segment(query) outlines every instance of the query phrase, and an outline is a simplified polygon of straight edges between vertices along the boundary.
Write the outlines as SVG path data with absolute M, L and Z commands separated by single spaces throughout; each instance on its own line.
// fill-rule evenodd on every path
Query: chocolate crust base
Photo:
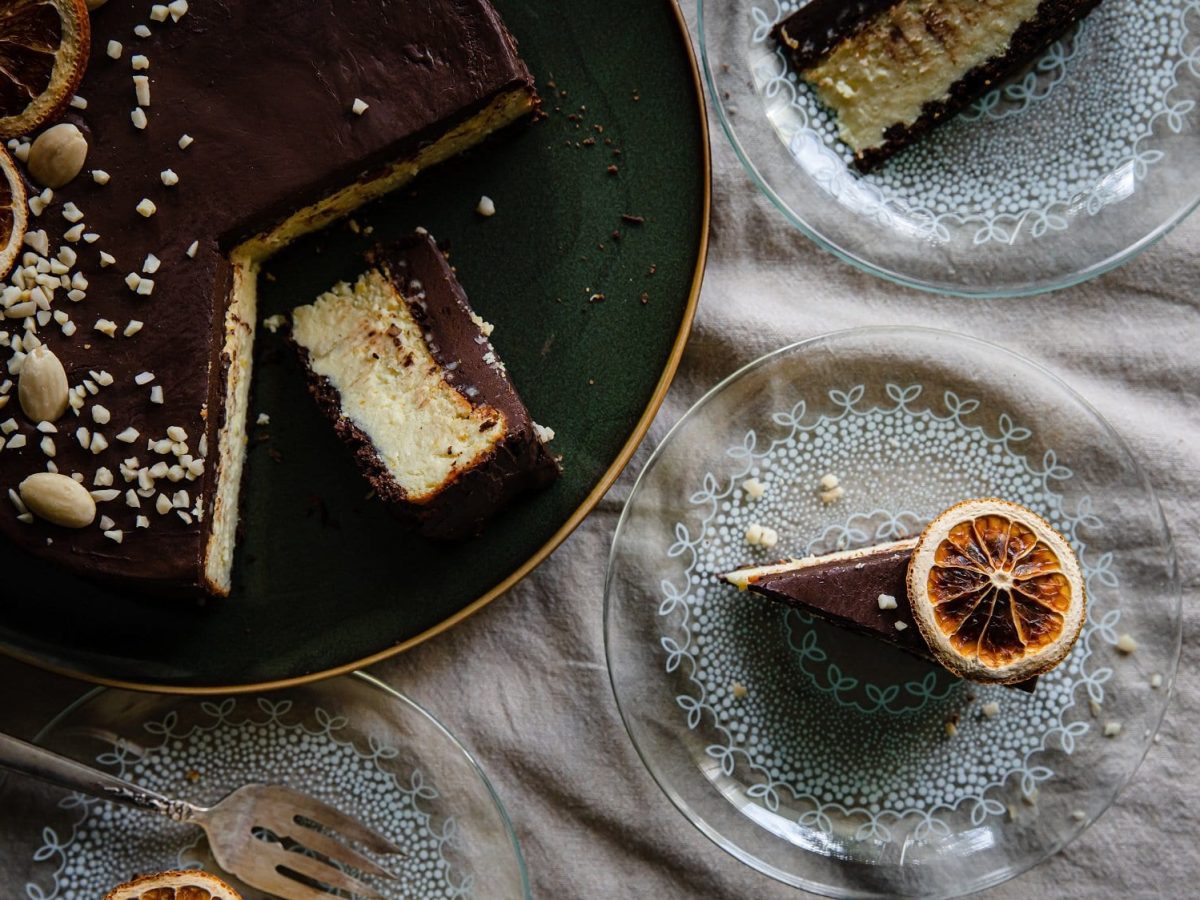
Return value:
M 419 278 L 426 290 L 425 307 L 406 302 L 412 315 L 435 340 L 427 348 L 443 370 L 451 361 L 458 362 L 453 386 L 474 405 L 486 404 L 503 412 L 508 431 L 483 459 L 451 476 L 440 490 L 424 502 L 413 501 L 391 475 L 369 435 L 343 414 L 340 392 L 327 378 L 312 371 L 307 350 L 293 341 L 305 370 L 310 393 L 378 497 L 390 506 L 399 519 L 426 537 L 445 540 L 461 540 L 479 535 L 492 515 L 524 493 L 544 488 L 560 477 L 561 465 L 539 438 L 531 416 L 509 381 L 482 359 L 489 345 L 477 343 L 478 327 L 470 318 L 473 311 L 442 252 L 428 236 L 410 238 L 369 252 L 366 260 L 389 274 L 398 286 L 408 279 L 392 275 L 401 259 L 407 262 L 406 276 Z M 472 398 L 463 388 L 469 383 L 478 391 Z
M 956 115 L 989 90 L 1035 59 L 1048 46 L 1100 4 L 1101 0 L 1043 0 L 1033 17 L 1023 23 L 1014 33 L 1005 52 L 970 70 L 952 86 L 946 98 L 925 103 L 918 118 L 911 124 L 896 123 L 884 132 L 885 143 L 855 155 L 855 167 L 864 174 L 876 169 L 893 156 L 918 140 L 943 121 Z M 816 0 L 777 25 L 773 33 L 781 42 L 795 65 L 802 71 L 815 63 L 838 43 L 851 37 L 874 15 L 896 3 L 883 0 L 862 0 L 848 5 L 832 0 Z M 805 27 L 817 29 L 812 38 L 803 31 Z M 800 46 L 793 48 L 784 38 L 784 33 Z

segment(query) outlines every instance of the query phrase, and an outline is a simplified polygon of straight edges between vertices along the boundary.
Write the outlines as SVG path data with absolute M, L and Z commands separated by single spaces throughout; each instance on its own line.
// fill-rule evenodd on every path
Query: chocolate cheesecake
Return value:
M 909 564 L 918 542 L 916 538 L 891 543 L 780 562 L 763 566 L 748 566 L 717 576 L 724 582 L 890 645 L 931 663 L 938 663 L 915 622 L 909 598 L 907 580 Z M 1013 686 L 1028 692 L 1035 690 L 1037 678 Z
M 0 534 L 67 569 L 141 592 L 228 594 L 246 444 L 246 416 L 256 318 L 256 275 L 263 259 L 298 236 L 323 226 L 537 109 L 533 78 L 488 0 L 359 0 L 176 2 L 157 7 L 141 0 L 110 0 L 92 12 L 92 48 L 87 73 L 66 118 L 88 141 L 86 164 L 79 177 L 51 193 L 34 184 L 26 254 L 3 293 L 0 352 L 9 372 L 0 375 L 0 493 L 10 496 L 0 513 Z M 92 524 L 69 529 L 39 515 L 18 491 L 31 474 L 49 471 L 73 478 L 89 489 L 97 506 Z M 17 401 L 23 360 L 41 344 L 39 369 L 50 372 L 58 361 L 69 385 L 69 405 L 45 421 Z M 31 153 L 27 139 L 11 144 L 18 159 Z
M 857 168 L 870 171 L 1026 65 L 1100 3 L 1095 0 L 813 0 L 776 25 L 774 34 L 804 81 L 813 87 L 821 101 L 836 115 L 839 137 L 854 151 Z
M 353 285 L 342 282 L 310 304 L 293 310 L 291 335 L 309 376 L 310 390 L 378 496 L 430 537 L 456 539 L 477 534 L 488 517 L 521 493 L 547 485 L 559 475 L 558 463 L 546 446 L 554 432 L 533 422 L 489 339 L 494 328 L 473 311 L 444 254 L 426 233 L 370 253 L 371 266 Z

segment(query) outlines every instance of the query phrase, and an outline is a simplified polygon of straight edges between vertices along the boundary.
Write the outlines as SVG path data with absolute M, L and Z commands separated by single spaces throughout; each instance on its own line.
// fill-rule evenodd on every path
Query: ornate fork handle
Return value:
M 169 798 L 154 791 L 143 788 L 11 736 L 0 733 L 0 768 L 32 777 L 57 786 L 146 811 L 156 812 L 182 823 L 194 822 L 196 817 L 202 810 L 185 801 Z

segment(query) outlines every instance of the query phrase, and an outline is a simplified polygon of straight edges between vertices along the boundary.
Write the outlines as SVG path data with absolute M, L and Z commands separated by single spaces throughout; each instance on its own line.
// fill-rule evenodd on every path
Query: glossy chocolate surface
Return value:
M 110 468 L 123 497 L 99 506 L 125 534 L 120 545 L 104 537 L 97 526 L 72 532 L 40 522 L 21 524 L 7 499 L 0 513 L 0 534 L 81 573 L 154 591 L 198 588 L 211 515 L 188 525 L 174 513 L 159 516 L 150 497 L 139 510 L 126 507 L 120 460 L 136 455 L 146 465 L 159 459 L 145 450 L 147 437 L 162 437 L 172 424 L 186 429 L 193 454 L 203 434 L 208 445 L 206 473 L 195 481 L 161 485 L 169 493 L 186 488 L 210 514 L 225 382 L 220 347 L 232 273 L 227 254 L 240 242 L 349 183 L 370 178 L 481 108 L 494 95 L 516 87 L 532 90 L 532 79 L 487 0 L 336 0 L 297 3 L 278 0 L 194 2 L 181 21 L 151 22 L 149 2 L 111 0 L 92 13 L 93 43 L 89 68 L 80 91 L 88 106 L 67 116 L 87 135 L 90 151 L 85 169 L 29 227 L 48 231 L 52 257 L 60 246 L 72 246 L 89 283 L 86 300 L 73 305 L 60 294 L 54 308 L 68 311 L 78 330 L 68 339 L 52 322 L 38 333 L 62 360 L 73 386 L 93 371 L 111 373 L 115 383 L 90 400 L 78 420 L 69 412 L 58 422 L 56 464 L 63 473 L 81 472 L 89 489 L 99 466 Z M 15 417 L 29 445 L 0 451 L 0 488 L 7 489 L 47 465 L 37 434 L 13 397 L 0 418 Z M 67 243 L 61 205 L 70 200 L 83 211 L 86 231 L 101 235 L 97 243 Z M 162 260 L 152 296 L 138 296 L 124 283 L 127 273 L 141 273 L 148 253 Z M 134 74 L 149 76 L 151 97 L 144 131 L 133 126 Z M 111 446 L 97 455 L 82 448 L 73 435 L 81 423 L 104 433 Z M 149 403 L 150 386 L 134 385 L 135 374 L 150 371 L 165 395 L 163 405 Z M 110 425 L 94 426 L 89 410 L 98 401 L 112 413 Z M 115 339 L 93 330 L 98 318 L 118 323 Z M 130 425 L 142 434 L 132 446 L 112 438 Z M 134 210 L 144 197 L 156 203 L 157 213 L 147 219 Z M 137 336 L 120 336 L 131 318 L 146 323 Z M 105 50 L 113 38 L 125 46 L 120 59 L 110 59 Z M 149 69 L 135 73 L 130 62 L 135 53 L 149 58 Z M 178 185 L 166 187 L 159 174 L 168 168 L 178 174 Z M 356 97 L 370 105 L 361 117 L 350 110 Z M 89 176 L 95 168 L 110 174 L 103 187 Z M 100 251 L 114 255 L 117 264 L 101 268 Z M 19 334 L 20 321 L 5 320 L 0 328 Z M 134 528 L 139 513 L 152 520 L 150 529 Z M 134 35 L 138 24 L 150 27 L 148 39 Z M 178 145 L 184 133 L 195 140 L 186 150 Z M 198 241 L 194 259 L 185 251 Z

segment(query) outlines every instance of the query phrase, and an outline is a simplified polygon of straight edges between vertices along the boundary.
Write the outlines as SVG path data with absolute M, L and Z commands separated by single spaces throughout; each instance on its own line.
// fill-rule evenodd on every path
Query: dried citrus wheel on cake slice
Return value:
M 14 161 L 7 151 L 0 147 L 0 279 L 7 277 L 17 259 L 23 244 L 27 223 L 26 193 L 22 177 Z
M 77 90 L 86 68 L 90 46 L 90 26 L 85 0 L 4 0 L 0 5 L 0 137 L 6 138 L 29 134 L 64 108 Z
M 1084 579 L 1071 545 L 1042 518 L 1023 506 L 997 499 L 968 500 L 941 513 L 925 528 L 907 569 L 909 595 L 915 621 L 936 659 L 955 675 L 976 681 L 1009 684 L 1020 682 L 1051 670 L 1065 658 L 1081 631 L 1086 608 Z
M 104 900 L 241 900 L 241 895 L 218 878 L 200 870 L 177 870 L 142 876 L 115 888 L 106 895 Z

